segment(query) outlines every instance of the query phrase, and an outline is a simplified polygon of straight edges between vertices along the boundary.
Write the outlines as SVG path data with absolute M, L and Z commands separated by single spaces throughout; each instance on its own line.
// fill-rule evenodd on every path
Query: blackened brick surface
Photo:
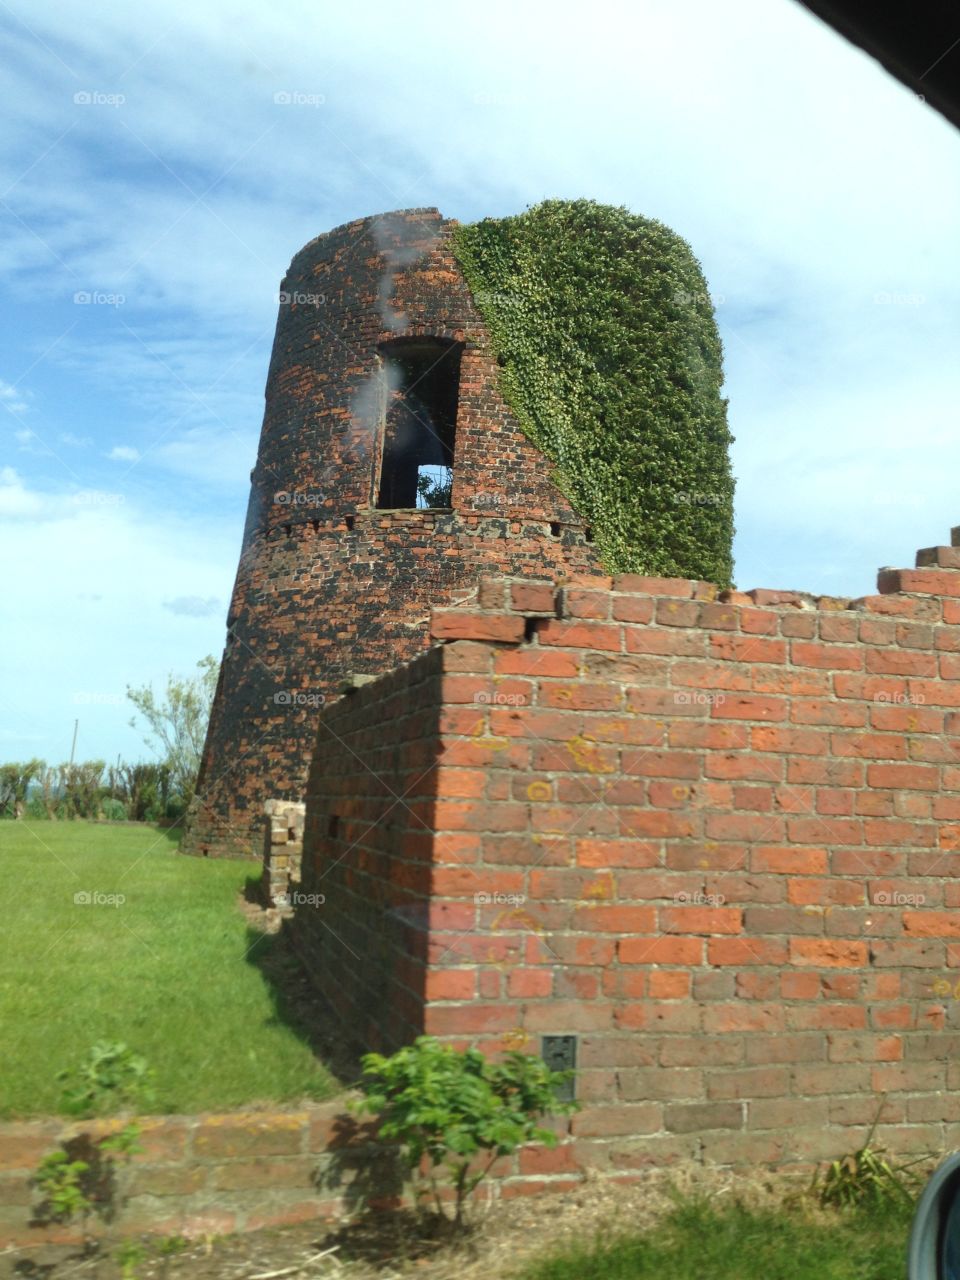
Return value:
M 452 227 L 434 208 L 361 219 L 319 237 L 297 254 L 281 287 L 281 305 L 266 390 L 266 408 L 237 577 L 228 618 L 228 636 L 198 786 L 183 845 L 185 852 L 248 856 L 259 854 L 264 799 L 302 799 L 320 708 L 338 696 L 345 675 L 383 673 L 427 648 L 430 608 L 455 605 L 471 596 L 481 571 L 556 580 L 571 572 L 598 572 L 598 559 L 584 528 L 550 480 L 551 463 L 524 437 L 498 391 L 498 372 L 485 331 L 449 245 Z M 429 337 L 462 344 L 451 510 L 378 510 L 375 505 L 383 438 L 384 377 L 379 345 L 401 337 Z

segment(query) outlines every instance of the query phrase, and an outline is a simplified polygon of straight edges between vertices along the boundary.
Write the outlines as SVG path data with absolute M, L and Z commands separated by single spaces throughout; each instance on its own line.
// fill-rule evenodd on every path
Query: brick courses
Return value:
M 323 909 L 296 913 L 295 931 L 314 978 L 364 1045 L 391 1050 L 421 1031 L 497 1053 L 511 1046 L 539 1051 L 541 1034 L 578 1034 L 583 1113 L 572 1121 L 573 1167 L 611 1172 L 684 1158 L 800 1165 L 853 1149 L 882 1092 L 888 1100 L 877 1138 L 896 1151 L 946 1150 L 960 1140 L 948 1093 L 960 1080 L 953 1052 L 960 1039 L 960 715 L 960 614 L 954 609 L 960 575 L 949 568 L 881 571 L 879 594 L 854 601 L 769 591 L 718 593 L 710 584 L 658 579 L 572 577 L 558 588 L 531 581 L 483 579 L 475 606 L 434 611 L 431 651 L 324 710 L 308 789 L 302 887 L 325 896 Z M 946 548 L 917 556 L 950 565 Z
M 569 572 L 600 571 L 588 531 L 550 480 L 551 464 L 524 436 L 498 391 L 498 371 L 488 337 L 449 245 L 453 226 L 434 209 L 415 209 L 354 221 L 314 240 L 296 255 L 281 286 L 281 305 L 266 389 L 266 406 L 241 555 L 227 623 L 227 642 L 198 782 L 198 798 L 189 815 L 182 849 L 195 854 L 259 857 L 265 799 L 301 801 L 321 705 L 335 699 L 354 674 L 382 674 L 427 648 L 430 611 L 437 605 L 457 605 L 474 595 L 481 572 L 556 580 Z M 451 509 L 383 510 L 374 506 L 384 438 L 382 344 L 406 337 L 462 343 Z

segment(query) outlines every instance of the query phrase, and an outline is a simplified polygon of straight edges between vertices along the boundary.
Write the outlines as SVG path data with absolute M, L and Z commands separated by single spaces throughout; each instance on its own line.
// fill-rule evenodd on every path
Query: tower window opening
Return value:
M 440 339 L 399 339 L 381 345 L 386 396 L 377 507 L 383 509 L 445 508 L 451 506 L 455 437 L 462 344 Z

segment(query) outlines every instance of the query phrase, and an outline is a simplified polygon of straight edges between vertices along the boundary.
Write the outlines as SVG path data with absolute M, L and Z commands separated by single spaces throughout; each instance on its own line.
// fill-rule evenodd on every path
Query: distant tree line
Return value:
M 127 687 L 127 696 L 146 723 L 145 739 L 161 760 L 155 762 L 106 764 L 102 759 L 52 765 L 41 759 L 0 764 L 0 818 L 101 819 L 116 821 L 176 822 L 183 817 L 192 798 L 218 674 L 218 662 L 209 655 L 197 663 L 199 674 L 192 678 L 169 677 L 165 693 L 157 697 L 151 686 Z M 129 724 L 138 728 L 136 717 Z
M 117 764 L 109 767 L 101 760 L 51 765 L 40 759 L 0 765 L 0 814 L 4 817 L 25 817 L 59 819 L 94 819 L 147 821 L 174 820 L 182 816 L 189 800 L 171 791 L 170 769 L 165 765 L 153 763 Z

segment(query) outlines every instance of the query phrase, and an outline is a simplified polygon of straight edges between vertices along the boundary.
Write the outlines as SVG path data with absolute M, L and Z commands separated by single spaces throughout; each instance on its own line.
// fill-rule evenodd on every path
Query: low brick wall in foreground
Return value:
M 310 1221 L 337 1223 L 359 1211 L 368 1197 L 374 1208 L 386 1210 L 411 1203 L 409 1191 L 398 1175 L 389 1148 L 376 1142 L 373 1121 L 360 1122 L 347 1111 L 343 1095 L 329 1102 L 301 1108 L 139 1118 L 142 1151 L 121 1168 L 119 1210 L 109 1229 L 110 1236 L 227 1234 Z M 84 1134 L 95 1141 L 122 1127 L 122 1120 L 40 1120 L 0 1124 L 0 1247 L 82 1242 L 82 1232 L 78 1224 L 42 1226 L 32 1222 L 41 1197 L 30 1181 L 42 1157 L 64 1145 L 74 1158 L 83 1158 Z M 534 1146 L 495 1163 L 486 1193 L 503 1199 L 575 1186 L 579 1180 L 569 1144 L 569 1121 L 555 1121 L 563 1145 L 551 1150 Z M 104 1234 L 103 1222 L 91 1218 L 93 1234 Z
M 190 1116 L 145 1117 L 139 1120 L 142 1150 L 121 1174 L 122 1206 L 110 1230 L 117 1234 L 222 1234 L 318 1218 L 335 1218 L 349 1209 L 355 1166 L 369 1154 L 371 1133 L 346 1115 L 342 1098 L 334 1102 L 295 1110 L 251 1111 Z M 56 1119 L 0 1124 L 0 1245 L 81 1240 L 78 1226 L 39 1227 L 30 1223 L 41 1196 L 30 1184 L 40 1159 L 62 1144 L 82 1159 L 82 1152 L 71 1145 L 85 1134 L 96 1140 L 122 1127 L 118 1120 L 64 1122 Z

